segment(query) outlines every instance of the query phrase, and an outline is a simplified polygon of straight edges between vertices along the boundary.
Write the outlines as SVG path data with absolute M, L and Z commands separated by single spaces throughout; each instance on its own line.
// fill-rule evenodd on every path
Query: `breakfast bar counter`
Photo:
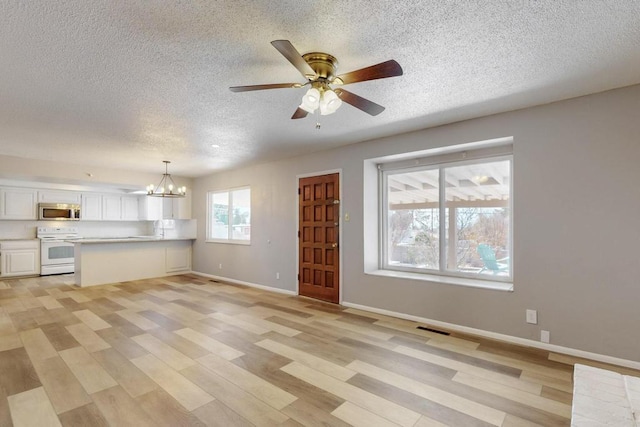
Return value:
M 144 279 L 188 272 L 191 270 L 191 248 L 194 238 L 166 238 L 142 236 L 136 237 L 98 238 L 69 239 L 68 242 L 74 243 L 75 279 L 76 285 L 82 287 Z

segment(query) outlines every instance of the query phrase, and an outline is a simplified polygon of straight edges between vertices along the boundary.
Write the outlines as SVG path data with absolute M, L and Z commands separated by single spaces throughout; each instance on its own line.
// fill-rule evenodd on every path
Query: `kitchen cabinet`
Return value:
M 189 193 L 188 195 L 182 198 L 163 198 L 163 208 L 162 206 L 163 219 L 191 219 L 191 197 Z
M 13 240 L 11 241 L 0 241 L 0 277 L 26 276 L 31 275 L 36 275 L 40 274 L 40 265 L 39 240 Z
M 0 219 L 15 220 L 33 220 L 37 219 L 37 193 L 36 189 L 18 188 L 2 187 L 0 190 Z
M 139 201 L 137 196 L 121 196 L 121 220 L 138 221 L 139 219 Z
M 121 218 L 122 203 L 121 202 L 121 196 L 117 195 L 102 195 L 102 220 L 120 220 Z
M 94 193 L 81 193 L 81 220 L 102 220 L 102 195 Z
M 166 273 L 182 272 L 191 270 L 191 245 L 187 246 L 172 246 L 165 248 Z
M 102 220 L 122 220 L 135 221 L 139 220 L 139 202 L 136 196 L 104 195 L 102 197 Z
M 164 219 L 191 219 L 191 210 L 190 197 L 180 198 L 157 197 L 141 196 L 138 201 L 138 219 L 143 220 L 154 221 Z
M 81 193 L 75 191 L 53 190 L 39 190 L 38 193 L 38 203 L 48 203 L 71 204 L 81 204 Z
M 194 239 L 187 238 L 167 239 L 156 239 L 132 238 L 130 239 L 80 239 L 74 242 L 75 266 L 74 280 L 76 285 L 82 287 L 152 278 L 189 272 L 191 267 L 191 247 Z
M 157 220 L 163 219 L 163 199 L 158 197 L 141 196 L 139 202 L 139 218 L 142 220 L 156 221 Z

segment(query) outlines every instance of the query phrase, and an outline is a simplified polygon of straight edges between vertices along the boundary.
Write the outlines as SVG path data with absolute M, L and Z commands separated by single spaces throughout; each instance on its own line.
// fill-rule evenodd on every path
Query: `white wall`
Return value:
M 640 85 L 599 94 L 390 137 L 248 168 L 221 173 L 194 180 L 193 215 L 201 224 L 194 250 L 193 270 L 287 290 L 296 290 L 296 237 L 297 175 L 342 168 L 342 213 L 349 212 L 351 221 L 341 223 L 343 290 L 344 301 L 529 339 L 538 339 L 540 329 L 550 330 L 552 343 L 568 347 L 640 362 L 640 281 L 637 267 L 640 257 L 640 166 Z M 514 138 L 514 293 L 364 275 L 363 220 L 363 162 L 369 158 L 509 136 Z M 252 191 L 252 245 L 245 246 L 205 243 L 206 191 L 250 184 Z M 538 309 L 539 325 L 525 324 L 526 308 Z

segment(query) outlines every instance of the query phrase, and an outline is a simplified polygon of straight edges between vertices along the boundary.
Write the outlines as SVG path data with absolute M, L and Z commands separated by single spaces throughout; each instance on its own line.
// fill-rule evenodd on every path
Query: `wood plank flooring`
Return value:
M 454 333 L 448 336 L 418 329 L 416 323 L 303 298 L 287 296 L 188 275 L 160 278 L 80 289 L 72 286 L 73 276 L 65 275 L 0 281 L 0 426 L 276 426 L 519 426 L 569 426 L 570 420 L 573 358 Z

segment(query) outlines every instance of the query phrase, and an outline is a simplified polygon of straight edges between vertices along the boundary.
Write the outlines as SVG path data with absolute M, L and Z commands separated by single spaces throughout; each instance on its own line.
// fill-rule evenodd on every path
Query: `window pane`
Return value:
M 388 175 L 386 192 L 388 204 L 387 221 L 387 265 L 394 267 L 406 267 L 424 269 L 439 269 L 439 199 L 438 170 L 424 170 Z
M 251 217 L 250 208 L 250 189 L 244 189 L 240 190 L 232 191 L 232 213 L 233 217 L 232 222 L 232 239 L 237 240 L 250 240 L 251 229 L 250 222 Z
M 510 214 L 509 209 L 510 187 L 510 160 L 493 162 L 445 168 L 445 188 L 447 217 L 446 238 L 447 270 L 488 275 L 510 276 L 509 243 L 509 232 Z
M 218 193 L 213 193 L 211 210 L 212 214 L 211 219 L 211 238 L 216 239 L 228 239 L 229 237 L 229 194 L 228 192 L 220 192 Z

